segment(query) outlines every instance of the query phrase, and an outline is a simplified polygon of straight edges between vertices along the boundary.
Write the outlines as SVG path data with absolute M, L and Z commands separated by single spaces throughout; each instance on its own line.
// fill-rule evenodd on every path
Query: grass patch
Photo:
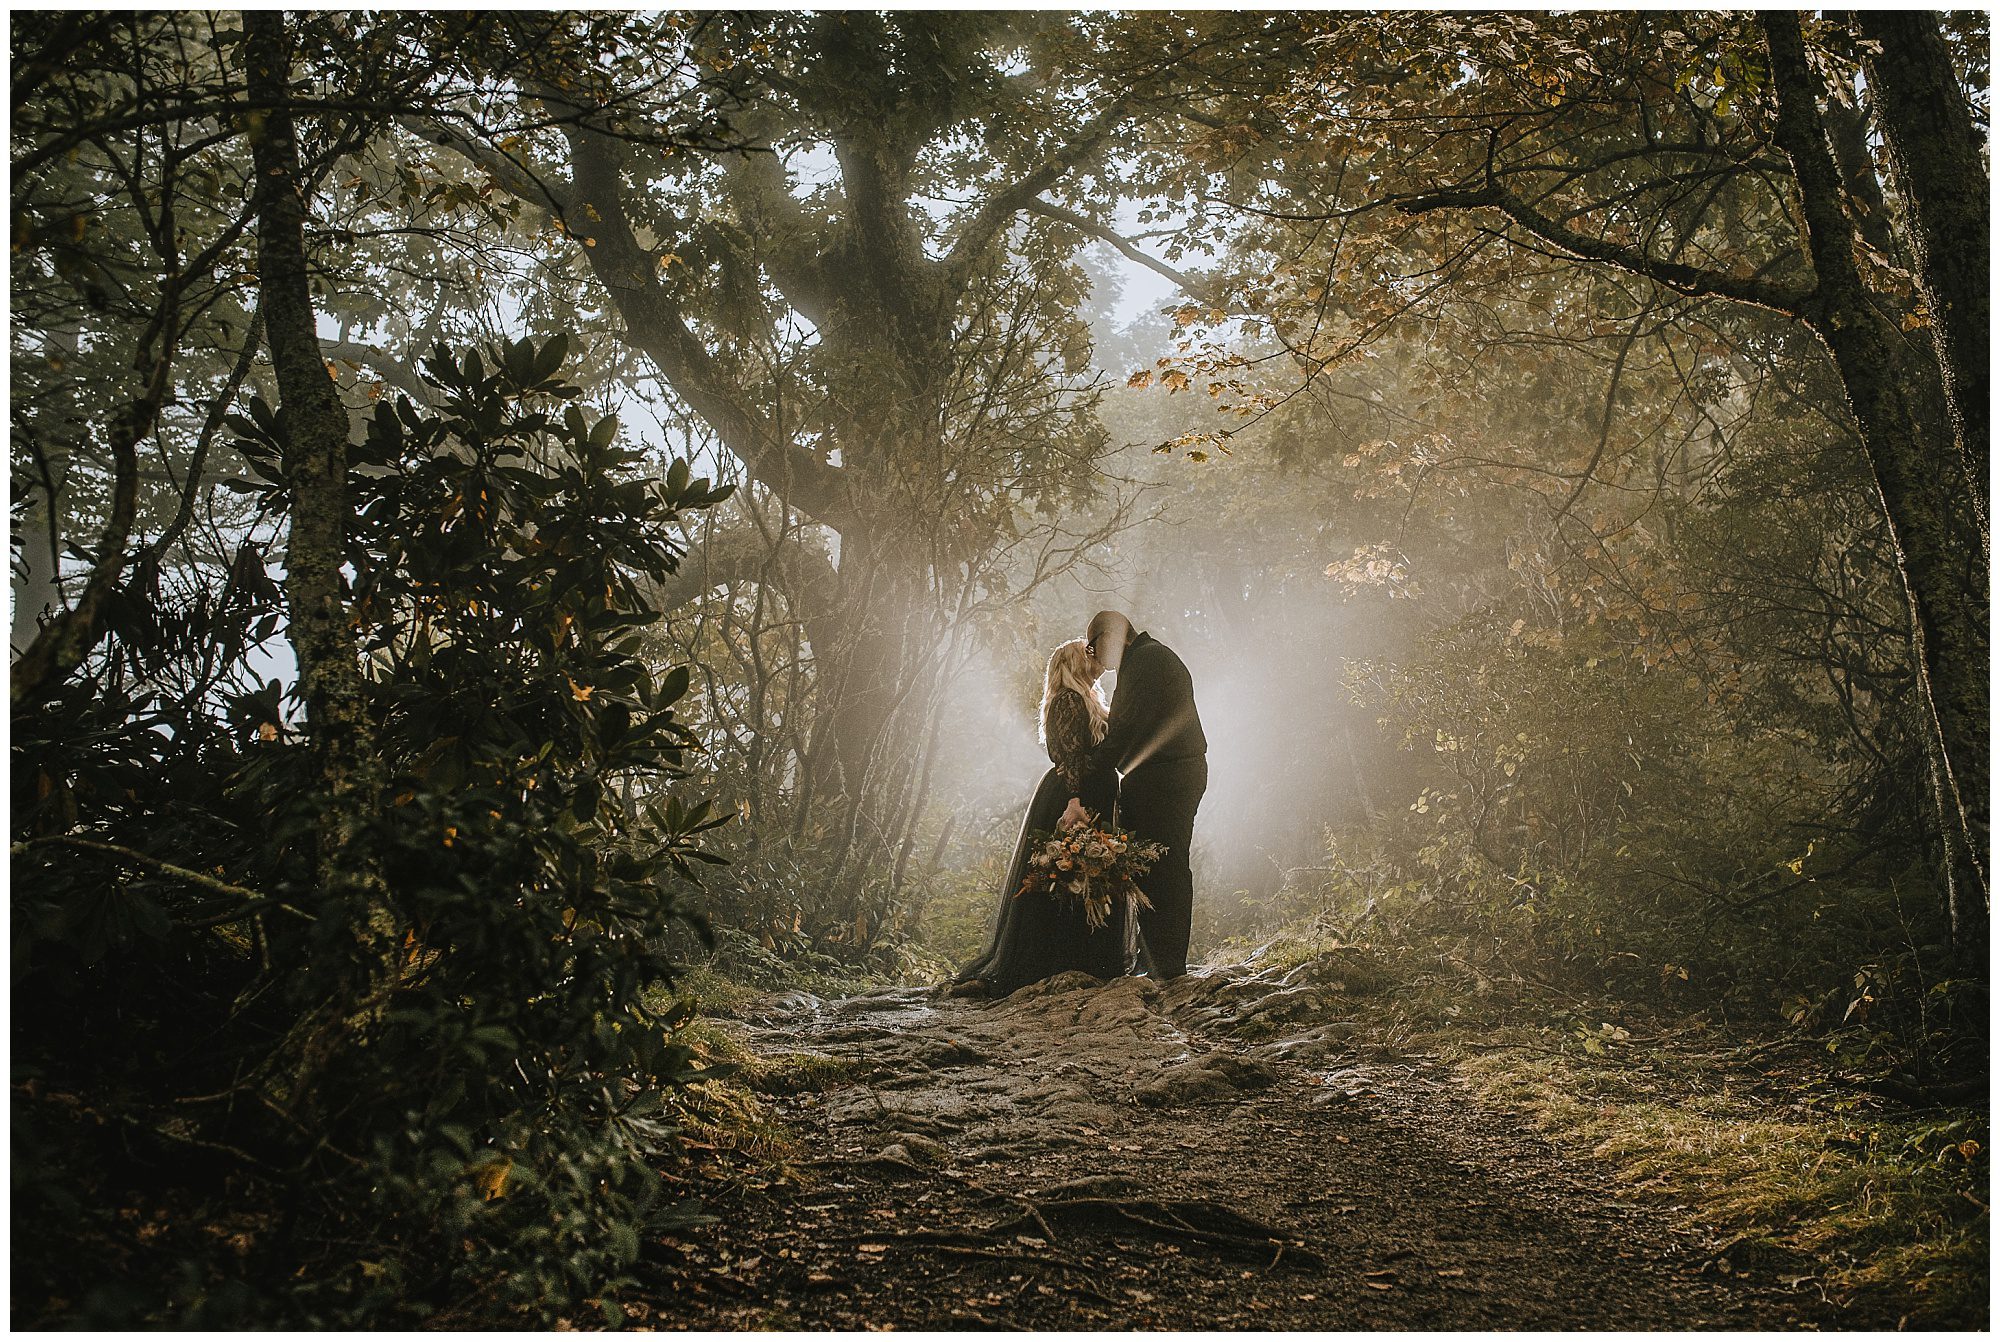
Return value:
M 1807 1091 L 1790 1098 L 1722 1074 L 1713 1089 L 1685 1089 L 1659 1064 L 1660 1047 L 1634 1048 L 1616 1060 L 1584 1056 L 1538 1041 L 1472 1055 L 1446 1046 L 1457 1070 L 1483 1099 L 1524 1112 L 1561 1144 L 1605 1159 L 1633 1192 L 1695 1203 L 1703 1220 L 1740 1238 L 1747 1253 L 1765 1242 L 1798 1251 L 1824 1265 L 1823 1283 L 1836 1299 L 1866 1292 L 1911 1292 L 1910 1323 L 1950 1326 L 1984 1322 L 1986 1289 L 1988 1122 L 1986 1113 L 1965 1110 L 1918 1114 L 1871 1113 Z
M 1488 1104 L 1522 1113 L 1562 1148 L 1607 1162 L 1631 1195 L 1686 1205 L 1698 1220 L 1732 1240 L 1733 1267 L 1773 1248 L 1806 1257 L 1826 1294 L 1843 1308 L 1874 1298 L 1913 1326 L 1982 1327 L 1987 1323 L 1989 1123 L 1984 1107 L 1912 1111 L 1837 1084 L 1825 1052 L 1804 1038 L 1747 1038 L 1727 1033 L 1702 1016 L 1661 1018 L 1622 1006 L 1556 1000 L 1546 993 L 1499 992 L 1470 980 L 1409 980 L 1367 1009 L 1363 1037 L 1439 1058 Z
M 1437 1058 L 1485 1104 L 1521 1113 L 1566 1151 L 1605 1162 L 1630 1196 L 1677 1204 L 1730 1242 L 1731 1267 L 1749 1266 L 1760 1252 L 1804 1257 L 1828 1297 L 1844 1306 L 1874 1301 L 1912 1327 L 1984 1327 L 1988 1318 L 1989 1114 L 1982 1105 L 1915 1111 L 1841 1084 L 1821 1042 L 1802 1035 L 1743 1035 L 1702 1016 L 1662 1014 L 1630 1003 L 1585 1000 L 1549 985 L 1491 978 L 1454 955 L 1344 945 L 1332 937 L 1296 932 L 1256 945 L 1232 943 L 1213 959 L 1290 968 L 1316 961 L 1355 981 L 1350 993 L 1359 1043 Z
M 736 980 L 712 963 L 683 970 L 672 986 L 655 988 L 651 1005 L 664 1013 L 678 1001 L 691 1001 L 697 1013 L 674 1029 L 673 1039 L 690 1049 L 700 1066 L 716 1069 L 718 1076 L 686 1087 L 674 1097 L 684 1142 L 704 1151 L 737 1153 L 776 1165 L 787 1165 L 800 1154 L 786 1130 L 765 1112 L 761 1097 L 816 1092 L 842 1084 L 859 1070 L 857 1063 L 807 1051 L 757 1052 L 728 1021 L 768 994 L 769 989 Z M 855 990 L 852 981 L 820 979 L 816 984 L 828 994 Z
M 692 999 L 695 1009 L 705 1017 L 735 1018 L 764 994 L 765 990 L 731 978 L 711 964 L 700 964 L 683 969 L 676 977 L 671 990 L 659 990 L 661 1003 L 676 997 Z

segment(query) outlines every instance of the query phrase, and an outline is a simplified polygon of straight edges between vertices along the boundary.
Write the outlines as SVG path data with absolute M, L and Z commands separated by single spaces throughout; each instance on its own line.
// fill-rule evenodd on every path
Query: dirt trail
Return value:
M 836 1084 L 774 1102 L 819 1158 L 805 1180 L 726 1198 L 713 1234 L 664 1247 L 651 1321 L 690 1327 L 1203 1329 L 1852 1327 L 1782 1265 L 1725 1262 L 1727 1246 L 1703 1241 L 1674 1209 L 1620 1201 L 1602 1168 L 1565 1161 L 1519 1120 L 1478 1107 L 1447 1075 L 1418 1061 L 1356 1050 L 1342 1004 L 1365 965 L 1335 956 L 1286 970 L 1217 969 L 1169 984 L 1063 975 L 993 1003 L 953 999 L 934 989 L 891 989 L 831 1002 L 796 993 L 765 1000 L 736 1024 L 761 1053 L 807 1050 L 848 1064 Z

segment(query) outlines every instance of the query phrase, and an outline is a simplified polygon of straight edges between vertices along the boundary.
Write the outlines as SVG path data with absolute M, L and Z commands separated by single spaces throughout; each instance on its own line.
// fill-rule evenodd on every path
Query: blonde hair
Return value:
M 1095 682 L 1088 675 L 1088 657 L 1085 639 L 1073 639 L 1059 645 L 1051 654 L 1046 667 L 1044 690 L 1040 708 L 1040 741 L 1047 745 L 1049 708 L 1057 693 L 1069 689 L 1082 697 L 1088 713 L 1093 744 L 1104 737 L 1109 711 Z

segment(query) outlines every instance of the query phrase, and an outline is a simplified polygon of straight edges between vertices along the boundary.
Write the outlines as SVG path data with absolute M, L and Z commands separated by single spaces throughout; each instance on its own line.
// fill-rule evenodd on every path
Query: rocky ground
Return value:
M 1681 1208 L 1621 1200 L 1604 1168 L 1564 1160 L 1519 1119 L 1479 1107 L 1443 1069 L 1359 1043 L 1344 1010 L 1368 964 L 1334 954 L 1289 969 L 1217 968 L 1169 984 L 1062 975 L 993 1003 L 952 998 L 937 989 L 890 989 L 832 1002 L 793 992 L 759 1002 L 732 1025 L 759 1054 L 803 1054 L 795 1074 L 819 1085 L 772 1101 L 810 1156 L 797 1177 L 710 1200 L 719 1224 L 650 1252 L 633 1324 L 690 1328 L 1351 1329 L 1894 1327 L 1896 1321 L 1834 1312 L 1813 1285 L 1813 1264 L 1756 1258 L 1702 1236 Z

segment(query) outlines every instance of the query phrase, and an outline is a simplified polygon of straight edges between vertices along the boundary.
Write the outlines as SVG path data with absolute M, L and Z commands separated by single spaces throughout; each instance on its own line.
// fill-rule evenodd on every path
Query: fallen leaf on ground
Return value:
M 1443 1277 L 1461 1277 L 1466 1274 L 1466 1270 L 1462 1266 L 1457 1268 L 1438 1269 L 1436 1275 Z

